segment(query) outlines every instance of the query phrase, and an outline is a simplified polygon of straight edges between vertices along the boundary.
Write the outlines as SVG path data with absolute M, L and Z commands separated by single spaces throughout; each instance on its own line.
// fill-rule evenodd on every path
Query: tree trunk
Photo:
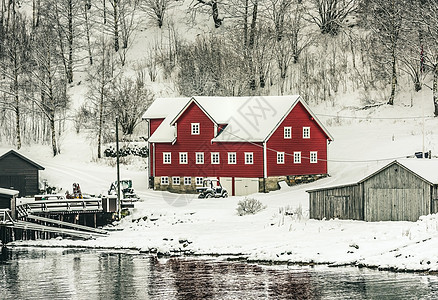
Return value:
M 214 0 L 212 2 L 212 13 L 215 26 L 215 28 L 219 28 L 222 24 L 222 18 L 219 18 L 218 6 L 216 1 Z
M 434 67 L 433 86 L 433 93 L 434 111 L 434 116 L 437 117 L 438 117 L 438 64 L 435 64 Z
M 114 19 L 114 48 L 117 53 L 119 49 L 119 37 L 118 20 L 119 16 L 118 15 L 118 1 L 120 0 L 113 0 Z
M 17 55 L 18 55 L 17 51 L 15 51 L 14 64 L 15 64 L 14 73 L 14 92 L 15 104 L 16 124 L 16 136 L 17 150 L 18 150 L 22 147 L 21 143 L 20 116 L 20 107 L 19 94 L 18 73 Z
M 93 60 L 91 48 L 90 36 L 90 32 L 88 16 L 88 11 L 91 7 L 91 3 L 86 3 L 85 5 L 85 9 L 84 13 L 85 19 L 86 35 L 88 52 L 89 58 L 89 62 L 91 66 L 93 64 Z
M 56 136 L 55 121 L 55 117 L 53 112 L 50 113 L 50 118 L 49 123 L 50 121 L 51 138 L 52 146 L 53 156 L 55 156 L 58 154 L 58 150 L 56 140 Z
M 69 0 L 68 3 L 68 51 L 69 51 L 68 55 L 67 76 L 68 83 L 72 83 L 73 81 L 73 40 L 74 36 L 73 29 L 73 4 L 72 0 Z
M 393 105 L 394 101 L 397 84 L 396 62 L 395 46 L 394 47 L 392 51 L 392 69 L 391 88 L 391 95 L 388 102 L 389 105 Z
M 33 0 L 33 4 L 32 19 L 32 24 L 33 28 L 34 28 L 38 27 L 40 18 L 40 0 Z

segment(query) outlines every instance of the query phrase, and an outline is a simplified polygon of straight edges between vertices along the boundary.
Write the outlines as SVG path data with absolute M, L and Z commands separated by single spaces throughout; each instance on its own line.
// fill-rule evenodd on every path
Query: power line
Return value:
M 346 163 L 360 163 L 373 162 L 390 161 L 398 159 L 406 158 L 410 155 L 407 155 L 403 156 L 393 157 L 387 158 L 383 158 L 368 160 L 349 160 L 327 159 L 321 159 L 317 158 L 317 161 L 331 162 Z M 227 133 L 241 140 L 242 141 L 249 143 L 256 146 L 260 148 L 264 148 L 264 146 L 262 146 L 256 143 L 238 136 L 228 131 L 226 126 L 223 130 L 223 131 L 227 131 Z M 266 147 L 266 150 L 278 153 L 278 152 L 282 152 L 285 156 L 286 155 L 294 157 L 293 153 L 284 152 L 282 151 L 278 151 L 272 148 Z M 301 158 L 310 160 L 310 157 L 305 157 L 301 156 Z
M 329 117 L 347 119 L 352 119 L 371 120 L 398 120 L 417 119 L 424 119 L 422 118 L 428 119 L 432 119 L 435 117 L 433 116 L 423 116 L 401 117 L 368 117 L 348 116 L 332 115 L 322 114 L 315 114 L 318 116 L 325 117 Z

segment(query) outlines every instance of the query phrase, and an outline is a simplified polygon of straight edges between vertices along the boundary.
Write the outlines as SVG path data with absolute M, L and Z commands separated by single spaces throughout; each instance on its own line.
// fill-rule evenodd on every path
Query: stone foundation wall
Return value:
M 196 193 L 196 179 L 195 177 L 191 177 L 191 185 L 185 185 L 184 182 L 184 177 L 180 177 L 180 184 L 178 185 L 173 185 L 172 182 L 172 177 L 169 177 L 169 184 L 165 185 L 161 185 L 161 177 L 155 177 L 154 180 L 154 190 L 169 191 L 169 192 L 180 193 L 188 193 L 192 194 Z
M 309 183 L 328 176 L 328 174 L 318 174 L 314 175 L 302 175 L 280 176 L 274 176 L 266 178 L 259 178 L 259 192 L 263 193 L 264 192 L 274 191 L 279 189 L 279 182 L 284 181 L 290 186 L 303 183 Z M 169 177 L 169 184 L 165 185 L 161 185 L 161 177 L 154 177 L 154 190 L 167 191 L 177 193 L 196 193 L 196 178 L 191 176 L 191 185 L 184 185 L 184 177 L 180 177 L 180 185 L 172 185 L 172 177 Z M 228 192 L 231 194 L 231 191 Z
M 279 189 L 279 182 L 284 181 L 290 186 L 303 183 L 309 183 L 328 176 L 328 174 L 316 174 L 314 175 L 301 175 L 279 176 L 275 176 L 269 177 L 265 179 L 263 178 L 259 178 L 259 192 L 265 192 L 274 191 Z

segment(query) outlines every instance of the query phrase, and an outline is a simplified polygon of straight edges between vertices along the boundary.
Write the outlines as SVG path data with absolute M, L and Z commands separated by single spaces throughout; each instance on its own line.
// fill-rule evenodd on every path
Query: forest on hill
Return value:
M 361 99 L 364 105 L 379 103 L 396 104 L 398 91 L 403 88 L 417 92 L 423 89 L 433 90 L 434 115 L 438 117 L 438 6 L 435 0 L 190 0 L 0 0 L 0 143 L 20 149 L 23 144 L 50 143 L 54 157 L 60 150 L 57 141 L 71 121 L 77 132 L 87 129 L 97 142 L 97 156 L 101 157 L 103 144 L 112 139 L 110 119 L 119 118 L 123 134 L 130 135 L 141 119 L 141 115 L 157 96 L 168 96 L 162 86 L 172 86 L 175 95 L 189 96 L 193 95 L 220 96 L 300 94 L 306 101 L 316 104 L 328 102 L 335 106 L 337 97 L 347 94 L 353 94 Z M 71 89 L 80 85 L 87 91 L 79 106 L 73 106 Z M 78 74 L 85 74 L 82 81 L 76 78 Z

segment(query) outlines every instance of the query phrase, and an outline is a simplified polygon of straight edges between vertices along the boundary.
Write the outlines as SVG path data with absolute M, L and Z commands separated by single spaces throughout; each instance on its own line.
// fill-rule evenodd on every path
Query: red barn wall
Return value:
M 327 174 L 327 136 L 318 124 L 312 117 L 301 103 L 299 102 L 292 110 L 272 135 L 267 143 L 267 148 L 276 151 L 267 150 L 267 176 L 293 175 L 300 175 L 323 174 Z M 284 127 L 288 126 L 292 127 L 292 139 L 284 139 Z M 277 152 L 285 152 L 285 160 L 284 164 L 277 164 Z M 318 163 L 310 163 L 310 151 L 317 151 Z M 294 164 L 293 152 L 301 152 L 301 164 Z M 303 139 L 303 127 L 310 127 L 310 139 Z
M 164 119 L 165 118 L 161 118 L 159 119 L 150 119 L 149 122 L 149 127 L 150 131 L 149 136 L 151 136 L 159 126 L 162 122 Z
M 177 121 L 177 140 L 175 144 L 165 143 L 155 144 L 155 153 L 156 163 L 155 176 L 188 176 L 211 177 L 250 177 L 254 178 L 263 177 L 263 149 L 261 143 L 257 146 L 249 143 L 211 143 L 215 133 L 215 125 L 201 109 L 193 102 L 181 116 Z M 254 162 L 252 165 L 245 165 L 244 160 L 244 152 L 253 152 Z M 191 123 L 200 123 L 200 135 L 191 135 Z M 188 164 L 179 164 L 179 152 L 188 152 Z M 220 164 L 211 164 L 211 152 L 220 152 Z M 236 152 L 237 158 L 237 164 L 228 164 L 228 152 Z M 172 152 L 171 164 L 163 164 L 163 152 Z M 195 152 L 204 152 L 204 164 L 196 164 Z

